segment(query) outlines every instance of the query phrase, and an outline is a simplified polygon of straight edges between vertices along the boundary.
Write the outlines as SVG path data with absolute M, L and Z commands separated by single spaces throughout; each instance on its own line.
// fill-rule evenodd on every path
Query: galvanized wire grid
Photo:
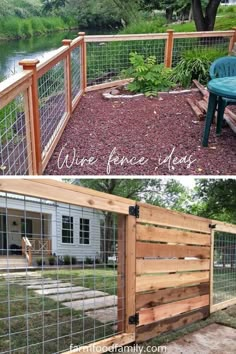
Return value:
M 25 175 L 30 174 L 32 161 L 30 157 L 31 155 L 31 145 L 30 141 L 26 139 L 27 133 L 27 129 L 26 122 L 24 102 L 24 98 L 23 94 L 19 95 L 6 106 L 0 110 L 0 175 Z
M 216 304 L 220 303 L 236 298 L 236 234 L 225 233 L 221 232 L 215 232 L 214 243 L 214 260 L 213 283 L 213 293 L 214 295 L 213 299 L 213 303 Z
M 118 249 L 118 234 L 117 219 L 116 215 L 80 207 L 27 197 L 1 193 L 0 198 L 0 325 L 0 343 L 1 353 L 29 353 L 39 354 L 62 353 L 76 346 L 84 345 L 122 332 L 121 325 L 124 315 L 124 287 L 120 288 L 118 293 L 117 285 L 123 278 L 124 266 L 123 262 L 117 269 L 117 259 L 121 262 L 125 259 L 122 251 L 123 245 L 120 240 Z M 26 257 L 22 257 L 20 248 L 23 236 L 32 243 L 33 267 L 28 267 Z M 119 301 L 119 321 L 117 314 L 117 305 Z M 49 239 L 52 245 L 52 252 L 48 244 Z M 49 257 L 49 253 L 53 253 L 53 257 Z M 49 261 L 55 264 L 49 266 Z
M 143 55 L 146 58 L 150 56 L 156 56 L 158 63 L 164 63 L 165 41 L 163 38 L 158 40 L 142 40 L 124 41 L 93 43 L 87 43 L 87 55 L 88 77 L 88 86 L 91 86 L 107 82 L 126 77 L 126 75 L 123 71 L 127 69 L 131 66 L 129 58 L 130 58 L 130 53 L 136 52 Z
M 81 50 L 80 46 L 79 46 L 72 51 L 71 56 L 71 60 L 72 80 L 72 100 L 73 100 L 77 97 L 81 90 L 81 69 L 82 71 L 81 62 Z
M 173 66 L 176 66 L 182 58 L 187 56 L 191 56 L 195 53 L 201 54 L 201 52 L 207 56 L 211 58 L 212 56 L 212 61 L 218 57 L 228 55 L 228 51 L 230 39 L 229 37 L 204 37 L 202 38 L 175 38 L 174 41 L 173 52 L 173 56 L 172 60 Z
M 43 156 L 47 153 L 56 135 L 60 129 L 63 123 L 66 116 L 66 98 L 65 79 L 64 64 L 64 60 L 60 62 L 47 72 L 39 79 L 38 85 L 40 108 L 41 141 L 41 148 L 42 152 L 44 152 Z

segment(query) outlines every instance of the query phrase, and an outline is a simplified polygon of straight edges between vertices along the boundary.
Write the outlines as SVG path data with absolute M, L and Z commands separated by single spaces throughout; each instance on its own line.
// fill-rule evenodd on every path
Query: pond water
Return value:
M 8 77 L 22 70 L 18 63 L 22 59 L 36 58 L 40 60 L 47 57 L 49 53 L 59 48 L 63 39 L 73 39 L 77 37 L 78 29 L 77 31 L 63 32 L 48 34 L 44 36 L 35 37 L 28 39 L 21 40 L 3 41 L 0 42 L 0 82 L 3 78 Z M 87 34 L 102 34 L 97 31 L 92 30 L 86 31 Z M 102 31 L 103 34 L 107 34 L 107 31 Z

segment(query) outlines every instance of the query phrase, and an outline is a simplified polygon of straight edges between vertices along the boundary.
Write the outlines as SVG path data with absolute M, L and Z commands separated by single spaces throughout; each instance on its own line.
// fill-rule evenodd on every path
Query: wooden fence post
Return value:
M 125 322 L 126 326 L 125 331 L 127 333 L 136 333 L 136 325 L 129 323 L 130 316 L 134 316 L 136 313 L 136 303 L 135 299 L 136 289 L 136 216 L 126 216 L 126 232 L 125 245 L 126 249 L 125 256 L 125 305 L 126 309 L 125 314 Z
M 174 30 L 170 29 L 168 30 L 167 31 L 168 36 L 167 38 L 165 50 L 165 67 L 167 68 L 171 68 L 172 66 L 173 53 L 174 39 Z
M 117 282 L 117 289 L 118 302 L 117 309 L 118 317 L 117 315 L 118 321 L 118 333 L 124 333 L 125 329 L 125 244 L 126 240 L 125 242 L 126 231 L 125 233 L 126 217 L 123 215 L 119 214 L 118 217 L 118 250 L 117 259 L 118 257 L 117 272 L 118 277 Z
M 87 88 L 87 43 L 85 41 L 85 32 L 78 32 L 79 36 L 83 37 L 82 44 L 81 48 L 82 48 L 81 58 L 82 70 L 82 88 L 83 92 L 85 92 Z
M 234 33 L 232 37 L 231 38 L 229 46 L 229 55 L 231 55 L 233 51 L 234 47 L 234 46 L 236 43 L 236 27 L 233 27 L 232 30 L 234 30 Z
M 23 68 L 23 70 L 32 71 L 32 84 L 30 92 L 29 102 L 29 120 L 31 127 L 31 135 L 32 149 L 35 150 L 35 154 L 32 155 L 34 160 L 33 165 L 35 165 L 35 174 L 42 175 L 42 166 L 41 143 L 41 137 L 40 120 L 39 105 L 38 88 L 37 69 L 37 65 L 39 62 L 39 60 L 26 59 L 19 62 L 19 63 Z
M 72 41 L 73 40 L 71 40 L 66 39 L 62 41 L 62 45 L 70 47 L 68 48 L 68 53 L 65 60 L 64 72 L 65 74 L 65 82 L 66 100 L 67 110 L 69 117 L 71 117 L 72 111 L 72 82 L 71 63 L 71 53 L 70 46 Z
M 210 297 L 210 302 L 209 300 L 210 308 L 210 314 L 212 309 L 212 308 L 214 304 L 213 300 L 214 296 L 214 229 L 212 229 L 211 232 L 211 244 L 210 263 L 210 293 L 209 291 Z

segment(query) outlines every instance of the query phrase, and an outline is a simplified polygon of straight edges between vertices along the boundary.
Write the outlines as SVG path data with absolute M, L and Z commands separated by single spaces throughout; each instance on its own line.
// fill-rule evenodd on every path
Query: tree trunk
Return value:
M 167 8 L 166 11 L 166 19 L 168 22 L 172 22 L 173 14 L 173 9 L 171 8 Z
M 205 13 L 205 17 L 204 17 L 202 5 L 201 0 L 192 0 L 192 3 L 193 17 L 197 31 L 213 31 L 214 29 L 215 22 L 218 8 L 220 4 L 221 0 L 209 0 Z
M 217 12 L 218 8 L 220 4 L 221 0 L 210 0 L 206 8 L 205 20 L 206 28 L 207 31 L 213 31 L 214 29 Z

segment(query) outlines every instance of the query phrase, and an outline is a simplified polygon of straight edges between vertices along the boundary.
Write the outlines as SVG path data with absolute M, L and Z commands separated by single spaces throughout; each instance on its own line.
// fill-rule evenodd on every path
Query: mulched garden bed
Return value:
M 217 137 L 215 133 L 215 125 L 212 126 L 208 148 L 203 148 L 201 144 L 204 122 L 197 121 L 188 104 L 186 98 L 202 99 L 200 93 L 160 95 L 161 99 L 156 98 L 150 99 L 143 97 L 124 100 L 120 99 L 109 101 L 102 98 L 101 91 L 88 93 L 84 96 L 67 126 L 45 171 L 49 175 L 161 175 L 231 175 L 236 174 L 236 137 L 229 127 L 224 128 L 221 136 Z M 80 161 L 84 158 L 91 159 L 90 163 L 86 161 Z M 116 147 L 116 153 L 111 157 L 111 153 Z M 118 161 L 114 161 L 115 156 L 119 156 Z M 141 160 L 136 165 L 134 159 Z M 67 155 L 67 167 L 65 161 Z M 124 160 L 122 165 L 122 156 Z

